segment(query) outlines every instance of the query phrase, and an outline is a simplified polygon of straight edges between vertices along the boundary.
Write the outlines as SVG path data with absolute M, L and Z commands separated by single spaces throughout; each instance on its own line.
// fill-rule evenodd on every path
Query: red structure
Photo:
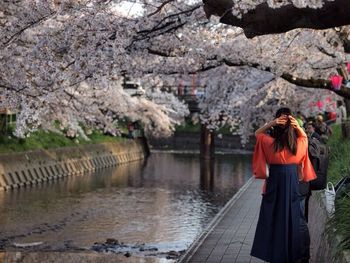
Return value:
M 343 77 L 339 75 L 333 75 L 330 79 L 332 83 L 332 85 L 335 90 L 339 90 L 342 84 Z

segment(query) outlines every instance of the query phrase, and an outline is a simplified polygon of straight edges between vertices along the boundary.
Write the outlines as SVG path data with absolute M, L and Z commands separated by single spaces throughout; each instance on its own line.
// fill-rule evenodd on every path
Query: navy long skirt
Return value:
M 269 176 L 267 180 L 266 191 L 263 195 L 258 223 L 252 248 L 251 255 L 268 262 L 277 263 L 288 263 L 295 262 L 300 259 L 309 259 L 309 249 L 310 241 L 308 229 L 302 208 L 303 204 L 303 200 L 299 193 L 297 165 L 293 164 L 276 164 L 270 165 Z

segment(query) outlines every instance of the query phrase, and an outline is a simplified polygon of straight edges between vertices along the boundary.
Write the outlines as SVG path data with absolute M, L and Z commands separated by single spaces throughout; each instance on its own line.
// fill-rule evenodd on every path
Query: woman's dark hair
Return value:
M 288 120 L 286 125 L 283 127 L 278 125 L 273 127 L 272 136 L 275 140 L 274 141 L 274 148 L 275 152 L 278 152 L 282 150 L 286 147 L 288 148 L 293 155 L 296 155 L 297 149 L 297 135 L 295 130 L 290 124 L 290 120 Z M 291 115 L 291 110 L 288 108 L 280 108 L 276 113 L 275 117 L 277 118 L 281 116 L 282 115 L 287 115 L 287 116 Z

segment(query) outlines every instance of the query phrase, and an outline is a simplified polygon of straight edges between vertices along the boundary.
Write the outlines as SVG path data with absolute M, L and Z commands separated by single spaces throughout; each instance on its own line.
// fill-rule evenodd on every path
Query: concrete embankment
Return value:
M 19 153 L 7 154 L 0 155 L 0 191 L 23 187 L 27 187 L 33 185 L 46 181 L 53 180 L 67 176 L 79 174 L 125 163 L 142 159 L 148 154 L 147 142 L 141 140 L 127 140 L 119 142 L 95 144 L 96 145 L 86 145 L 78 147 L 70 147 L 46 150 L 38 150 Z

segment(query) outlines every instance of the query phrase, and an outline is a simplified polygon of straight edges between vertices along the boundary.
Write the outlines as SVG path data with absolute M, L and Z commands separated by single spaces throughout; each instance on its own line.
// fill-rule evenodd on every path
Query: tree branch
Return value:
M 341 86 L 340 90 L 334 90 L 334 89 L 330 80 L 320 79 L 312 79 L 314 78 L 306 79 L 298 78 L 291 75 L 287 73 L 285 73 L 280 77 L 287 81 L 298 86 L 299 86 L 307 88 L 311 88 L 324 89 L 332 91 L 342 97 L 347 98 L 345 99 L 350 99 L 350 89 L 343 85 Z
M 19 88 L 17 88 L 13 86 L 8 86 L 10 85 L 0 83 L 0 88 L 2 88 L 6 90 L 9 90 L 18 94 L 23 95 L 23 92 L 25 90 L 29 88 L 26 86 Z M 35 98 L 37 98 L 38 95 L 33 95 L 29 93 L 25 93 L 24 95 L 28 97 Z
M 232 0 L 203 0 L 206 11 L 209 7 L 212 11 L 212 13 L 221 16 L 220 22 L 226 24 L 239 27 L 243 29 L 245 34 L 248 38 L 252 38 L 256 36 L 262 35 L 282 33 L 298 28 L 324 29 L 342 26 L 350 24 L 350 15 L 349 17 L 350 4 L 350 0 L 337 0 L 325 2 L 322 8 L 315 9 L 311 8 L 298 8 L 291 4 L 286 5 L 279 8 L 270 8 L 266 2 L 258 5 L 253 9 L 242 15 L 241 19 L 234 16 L 232 12 L 227 9 L 224 13 L 221 2 L 232 2 Z M 227 4 L 228 8 L 231 5 Z
M 172 57 L 176 57 L 175 55 L 171 55 L 171 53 L 165 52 L 166 51 L 156 50 L 151 48 L 147 48 L 149 54 L 155 55 L 168 58 Z
M 191 15 L 194 11 L 201 7 L 200 5 L 195 5 L 190 8 L 190 9 L 175 13 L 173 13 L 163 18 L 159 21 L 158 21 L 156 25 L 149 29 L 145 29 L 138 31 L 136 36 L 132 39 L 131 44 L 126 48 L 129 49 L 133 46 L 135 42 L 137 42 L 155 37 L 172 32 L 173 32 L 187 24 L 186 20 L 182 21 L 181 18 L 183 16 L 187 16 Z
M 173 0 L 168 0 L 164 2 L 159 6 L 157 8 L 155 11 L 147 15 L 147 17 L 150 17 L 156 14 L 161 11 L 163 7 L 169 3 L 175 1 Z
M 33 23 L 28 24 L 17 32 L 11 36 L 6 40 L 2 43 L 0 47 L 3 48 L 7 47 L 9 45 L 21 34 L 26 30 L 33 27 L 42 22 L 56 15 L 56 12 L 52 12 L 42 17 L 37 20 L 32 22 Z

